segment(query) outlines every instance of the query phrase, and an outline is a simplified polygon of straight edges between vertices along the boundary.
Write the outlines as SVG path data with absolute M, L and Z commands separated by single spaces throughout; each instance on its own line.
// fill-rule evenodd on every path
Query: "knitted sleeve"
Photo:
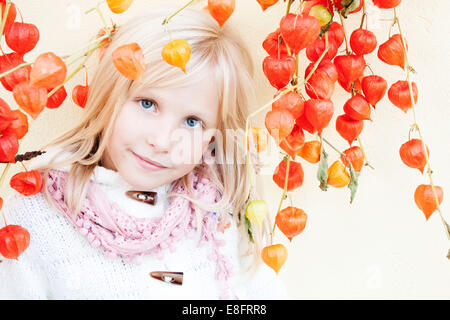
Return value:
M 41 234 L 45 233 L 45 221 L 39 221 L 39 206 L 44 201 L 40 195 L 26 197 L 15 192 L 4 205 L 3 209 L 9 225 L 19 225 L 27 229 L 30 233 L 30 244 L 26 251 L 18 257 L 18 260 L 5 259 L 0 255 L 0 284 L 0 299 L 47 299 L 49 290 L 48 279 L 44 271 L 42 261 L 39 252 L 35 249 L 41 245 L 34 237 L 35 234 Z

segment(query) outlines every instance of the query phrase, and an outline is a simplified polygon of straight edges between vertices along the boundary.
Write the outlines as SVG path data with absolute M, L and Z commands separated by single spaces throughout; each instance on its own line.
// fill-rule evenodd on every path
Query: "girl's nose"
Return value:
M 155 153 L 169 153 L 170 149 L 171 141 L 171 130 L 167 127 L 159 126 L 152 129 L 153 133 L 154 134 L 149 134 L 147 139 L 147 143 L 151 146 Z

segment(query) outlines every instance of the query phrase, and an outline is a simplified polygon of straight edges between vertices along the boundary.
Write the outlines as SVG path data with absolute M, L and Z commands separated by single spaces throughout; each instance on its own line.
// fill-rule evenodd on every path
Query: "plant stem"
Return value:
M 5 227 L 8 226 L 4 212 L 2 211 L 3 220 L 4 220 Z
M 362 141 L 360 137 L 358 137 L 357 140 L 363 153 L 365 161 L 364 165 L 368 166 L 373 169 L 375 168 L 368 162 L 365 151 L 363 146 Z
M 4 169 L 0 178 L 0 186 L 2 185 L 6 177 L 7 172 L 9 168 L 11 165 L 11 163 L 7 163 Z
M 299 56 L 297 53 L 296 58 L 296 67 L 295 76 L 295 80 L 294 84 L 297 84 L 298 83 L 299 65 Z
M 79 64 L 75 70 L 71 72 L 71 74 L 67 77 L 63 83 L 59 85 L 54 88 L 48 94 L 48 98 L 52 95 L 74 77 L 81 69 L 85 67 L 85 64 L 89 58 L 93 53 L 96 49 L 104 45 L 105 44 L 100 44 L 92 48 L 83 55 L 77 58 L 85 57 L 83 61 Z
M 68 55 L 66 55 L 61 58 L 66 59 L 67 59 L 74 56 L 81 51 L 83 51 L 83 52 L 88 49 L 91 45 L 96 44 L 108 38 L 110 38 L 111 34 L 110 30 L 109 29 L 105 31 L 106 33 L 106 34 L 91 41 L 84 46 L 80 48 L 77 49 Z
M 417 121 L 416 108 L 410 75 L 411 69 L 412 68 L 410 64 L 405 41 L 402 31 L 399 19 L 397 15 L 396 8 L 394 8 L 394 23 L 397 23 L 402 42 L 403 48 L 405 54 L 406 66 L 406 75 L 410 93 L 412 107 L 414 120 L 414 125 L 419 135 L 422 142 L 423 150 L 427 150 L 425 142 L 421 131 L 419 125 Z M 429 159 L 428 153 L 424 151 L 426 162 L 427 168 L 427 172 L 435 199 L 438 212 L 444 225 L 446 233 L 448 239 L 450 239 L 450 227 L 444 218 L 440 208 L 439 199 L 433 182 L 431 165 Z
M 249 124 L 251 118 L 270 107 L 273 103 L 279 99 L 284 95 L 289 92 L 297 89 L 300 85 L 304 85 L 309 79 L 316 70 L 318 66 L 328 51 L 329 48 L 328 33 L 325 33 L 325 48 L 318 60 L 316 61 L 308 75 L 302 82 L 299 82 L 295 85 L 282 91 L 280 94 L 253 112 L 246 118 L 245 139 L 245 148 L 246 152 L 245 156 L 247 165 L 250 163 L 249 158 L 247 146 L 249 142 L 248 138 Z M 250 170 L 248 168 L 248 174 L 250 174 Z M 249 177 L 249 181 L 251 181 L 251 177 Z M 271 235 L 272 238 L 273 231 Z
M 11 2 L 10 0 L 6 0 L 6 3 L 4 13 L 3 12 L 0 28 L 0 39 L 3 34 L 4 29 L 8 15 L 11 4 Z M 2 7 L 0 4 L 0 8 Z
M 30 65 L 34 63 L 32 62 L 26 62 L 28 63 L 23 63 L 1 74 L 0 75 L 0 79 L 16 71 L 17 70 Z
M 281 198 L 276 214 L 278 214 L 278 212 L 280 212 L 282 204 L 284 200 L 285 196 L 287 192 L 288 180 L 289 176 L 290 162 L 290 156 L 288 156 L 287 159 L 286 170 L 286 174 L 284 184 L 283 192 Z M 270 234 L 271 238 L 271 246 L 273 243 L 273 236 L 275 231 L 276 225 L 276 218 L 275 216 L 273 227 Z
M 366 5 L 364 0 L 363 2 L 363 12 L 361 21 L 360 26 L 360 28 L 363 28 L 364 21 L 367 18 Z
M 319 136 L 321 139 L 322 140 L 326 143 L 338 153 L 342 156 L 346 158 L 346 155 L 342 152 L 339 150 L 332 144 L 326 139 L 322 136 Z
M 344 19 L 341 13 L 339 13 L 339 17 L 344 31 L 344 36 L 346 47 L 346 54 L 349 55 L 352 53 L 349 48 L 349 44 L 346 30 L 345 26 Z
M 318 66 L 323 59 L 327 53 L 329 49 L 329 45 L 328 32 L 326 32 L 325 35 L 325 48 L 318 60 L 317 60 L 313 66 L 313 67 L 310 72 L 305 79 L 304 82 L 305 83 L 307 82 L 316 70 Z
M 102 0 L 98 2 L 96 6 L 89 9 L 85 11 L 85 14 L 87 14 L 95 10 L 96 10 L 97 7 L 105 1 L 103 0 Z
M 101 11 L 99 8 L 99 4 L 97 4 L 97 7 L 96 5 L 95 9 L 97 12 L 101 20 L 105 30 L 105 33 L 107 29 L 109 29 Z
M 191 0 L 189 1 L 188 1 L 182 6 L 169 16 L 167 17 L 163 20 L 162 25 L 163 25 L 167 24 L 172 17 L 173 17 L 188 6 L 198 0 Z
M 352 54 L 352 53 L 349 48 L 348 39 L 344 21 L 342 15 L 339 13 L 340 20 L 344 31 L 344 36 L 346 47 L 346 54 L 348 55 Z M 362 145 L 362 141 L 359 136 L 358 139 L 357 137 L 361 150 L 363 151 L 365 164 L 366 165 L 373 169 L 375 168 L 371 165 L 370 164 L 366 156 L 366 154 Z M 352 97 L 354 94 L 353 85 L 351 91 Z M 364 13 L 365 15 L 365 1 L 364 3 Z M 361 24 L 363 22 L 362 20 Z M 363 17 L 364 20 L 364 15 Z
M 248 139 L 249 123 L 251 118 L 257 115 L 265 110 L 271 106 L 274 102 L 278 100 L 287 93 L 291 91 L 296 90 L 300 85 L 304 85 L 309 79 L 316 70 L 318 66 L 328 51 L 329 47 L 328 42 L 328 33 L 325 33 L 325 48 L 323 52 L 317 61 L 316 61 L 307 77 L 301 82 L 299 82 L 295 85 L 282 91 L 280 94 L 253 112 L 246 118 L 245 139 L 245 143 L 247 146 L 249 142 Z M 248 159 L 248 150 L 245 145 L 246 155 L 246 160 L 247 164 L 250 163 Z
M 288 2 L 286 10 L 286 16 L 290 11 L 290 9 L 292 4 L 294 0 L 288 0 Z

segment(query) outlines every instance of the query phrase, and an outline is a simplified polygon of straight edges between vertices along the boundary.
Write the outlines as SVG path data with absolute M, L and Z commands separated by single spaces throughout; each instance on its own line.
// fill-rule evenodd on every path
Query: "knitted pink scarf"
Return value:
M 128 215 L 114 202 L 108 199 L 102 190 L 94 181 L 90 179 L 86 198 L 82 206 L 81 212 L 76 216 L 71 213 L 64 199 L 64 191 L 68 177 L 68 172 L 55 169 L 49 169 L 49 179 L 45 183 L 55 205 L 74 226 L 86 237 L 93 247 L 97 247 L 105 251 L 108 256 L 113 258 L 121 256 L 127 262 L 141 263 L 143 255 L 155 254 L 158 258 L 162 259 L 164 250 L 169 248 L 172 252 L 176 250 L 174 244 L 184 237 L 193 237 L 195 233 L 190 232 L 196 228 L 196 216 L 191 202 L 181 197 L 171 197 L 169 206 L 162 217 L 146 218 L 139 218 Z M 221 299 L 227 299 L 231 294 L 232 298 L 237 299 L 227 283 L 232 273 L 232 265 L 225 256 L 220 253 L 219 248 L 225 244 L 223 240 L 216 239 L 215 235 L 217 228 L 218 221 L 216 212 L 205 212 L 201 209 L 203 215 L 202 224 L 202 237 L 198 245 L 202 245 L 207 241 L 212 241 L 212 251 L 210 257 L 217 262 L 216 277 L 221 285 Z M 195 198 L 205 203 L 213 203 L 220 199 L 220 195 L 213 183 L 208 179 L 193 171 L 188 175 Z M 181 182 L 171 184 L 170 192 L 188 194 Z

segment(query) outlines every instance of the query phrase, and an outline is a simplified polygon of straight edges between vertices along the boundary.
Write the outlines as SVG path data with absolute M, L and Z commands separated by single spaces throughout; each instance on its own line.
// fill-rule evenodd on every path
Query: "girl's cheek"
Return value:
M 175 165 L 193 165 L 198 164 L 201 159 L 203 153 L 204 145 L 202 135 L 194 134 L 187 132 L 184 134 L 180 134 L 176 137 L 175 142 L 171 151 L 171 162 Z

